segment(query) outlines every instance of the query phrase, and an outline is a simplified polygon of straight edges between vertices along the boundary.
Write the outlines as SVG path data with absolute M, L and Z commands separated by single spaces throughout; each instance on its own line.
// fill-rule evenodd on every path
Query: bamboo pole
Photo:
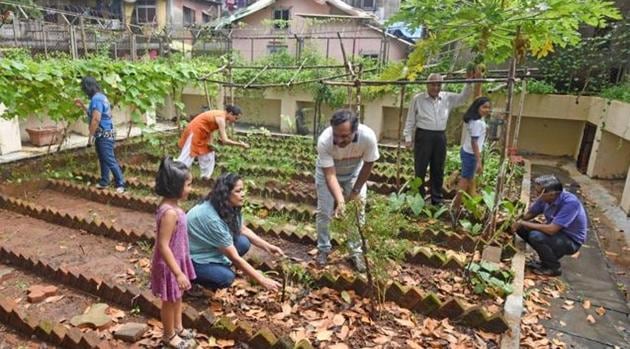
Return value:
M 302 63 L 298 69 L 295 73 L 287 83 L 286 86 L 289 87 L 302 70 L 305 64 L 308 60 L 308 58 L 305 58 Z
M 509 146 L 511 123 L 511 117 L 514 83 L 515 79 L 514 79 L 516 64 L 516 58 L 512 57 L 510 61 L 510 69 L 508 75 L 508 89 L 505 113 L 506 122 L 504 124 L 505 131 L 503 137 L 503 141 L 500 162 L 500 167 L 496 185 L 494 205 L 490 216 L 488 225 L 484 229 L 483 235 L 487 237 L 492 237 L 495 233 L 498 210 L 501 201 L 507 167 L 507 155 Z
M 360 122 L 363 123 L 363 117 L 361 113 L 361 85 L 360 81 L 363 68 L 363 66 L 359 64 L 357 75 L 356 82 L 357 80 L 356 89 L 356 99 L 355 108 L 357 115 L 360 119 Z
M 406 87 L 404 84 L 401 88 L 400 97 L 399 111 L 398 120 L 398 139 L 396 153 L 396 169 L 397 167 L 396 176 L 396 184 L 397 190 L 400 190 L 401 185 L 400 181 L 401 171 L 400 167 L 401 163 L 400 155 L 401 153 L 402 124 L 404 100 L 405 95 L 406 91 Z
M 80 21 L 80 25 L 81 37 L 83 49 L 84 56 L 88 55 L 87 54 L 87 45 L 85 29 L 84 22 L 84 18 L 82 17 L 79 18 Z
M 397 85 L 420 85 L 429 84 L 435 81 L 421 80 L 409 81 L 405 80 L 401 81 L 395 80 L 385 80 L 381 81 L 373 80 L 362 80 L 358 81 L 363 85 L 370 86 Z M 472 79 L 447 79 L 440 82 L 442 84 L 468 83 L 483 82 L 506 82 L 509 80 L 505 78 L 474 78 Z M 355 86 L 356 81 L 333 81 L 327 80 L 322 82 L 327 85 L 338 86 Z M 513 77 L 513 81 L 519 81 L 522 79 L 517 79 Z
M 347 58 L 346 52 L 341 35 L 338 31 L 337 36 L 339 40 L 340 45 L 345 68 L 346 66 L 346 72 L 352 75 L 353 83 L 344 86 L 348 86 L 348 98 L 347 102 L 349 107 L 351 106 L 353 98 L 352 93 L 353 92 L 352 87 L 356 85 L 357 78 L 351 63 Z
M 204 80 L 203 82 L 205 95 L 206 96 L 206 100 L 208 105 L 208 110 L 212 109 L 211 108 L 211 101 L 210 97 L 209 92 L 207 81 Z
M 520 130 L 521 120 L 523 112 L 526 93 L 527 87 L 527 80 L 523 78 L 521 86 L 522 89 L 519 104 L 519 112 L 516 119 L 516 124 L 512 143 L 511 145 L 513 149 L 517 149 L 518 142 L 518 138 Z
M 313 83 L 321 83 L 323 79 L 332 79 L 336 78 L 345 77 L 350 74 L 341 74 L 332 76 L 329 77 L 319 78 L 301 81 L 291 83 L 291 86 Z M 225 81 L 206 79 L 207 82 L 212 83 L 216 83 L 221 85 L 226 88 L 228 87 L 243 88 L 245 87 L 245 84 L 232 83 Z M 268 84 L 253 84 L 248 87 L 250 89 L 267 88 L 282 87 L 286 87 L 286 83 L 272 83 Z M 375 70 L 376 68 L 366 70 L 366 72 Z
M 244 87 L 244 88 L 248 88 L 256 79 L 266 71 L 268 67 L 271 63 L 270 63 L 266 66 L 255 75 Z

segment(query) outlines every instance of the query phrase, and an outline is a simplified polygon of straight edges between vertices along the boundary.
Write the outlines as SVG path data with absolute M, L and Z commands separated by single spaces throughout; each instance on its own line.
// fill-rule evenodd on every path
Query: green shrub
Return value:
M 539 94 L 552 94 L 557 92 L 554 86 L 545 81 L 539 80 L 532 80 L 527 82 L 527 91 L 528 93 Z
M 612 100 L 617 100 L 625 102 L 630 103 L 630 81 L 626 81 L 625 83 L 617 85 L 612 86 L 605 89 L 600 93 L 601 97 Z

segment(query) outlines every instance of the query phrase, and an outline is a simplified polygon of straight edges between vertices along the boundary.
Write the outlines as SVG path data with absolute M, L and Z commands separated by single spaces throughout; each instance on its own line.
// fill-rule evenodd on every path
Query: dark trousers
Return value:
M 124 187 L 124 179 L 123 174 L 114 153 L 115 142 L 113 138 L 105 137 L 95 137 L 95 146 L 100 166 L 101 178 L 99 182 L 100 185 L 105 186 L 109 185 L 110 179 L 110 172 L 113 173 L 116 188 L 117 187 Z
M 542 232 L 534 230 L 529 231 L 524 228 L 520 228 L 517 232 L 518 235 L 531 246 L 538 254 L 542 265 L 547 268 L 556 270 L 560 268 L 560 264 L 559 259 L 566 255 L 571 255 L 577 252 L 581 246 L 581 245 L 575 242 L 563 232 L 561 232 L 551 235 L 546 234 Z
M 235 274 L 231 267 L 228 265 L 216 263 L 198 264 L 193 261 L 193 265 L 197 278 L 192 281 L 210 289 L 216 289 L 227 288 L 231 286 L 235 278 Z M 243 235 L 239 235 L 236 240 L 234 245 L 241 257 L 250 250 L 251 244 L 248 238 Z
M 431 199 L 433 203 L 439 203 L 443 200 L 442 191 L 447 142 L 446 141 L 446 136 L 444 131 L 431 131 L 417 128 L 415 135 L 414 153 L 415 163 L 415 176 L 421 178 L 424 183 L 428 166 L 430 165 Z M 424 185 L 420 188 L 422 196 L 425 195 Z

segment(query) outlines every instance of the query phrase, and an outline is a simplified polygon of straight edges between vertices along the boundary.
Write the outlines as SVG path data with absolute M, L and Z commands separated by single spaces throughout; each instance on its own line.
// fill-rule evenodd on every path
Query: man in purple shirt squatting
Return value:
M 559 259 L 564 256 L 575 254 L 586 240 L 587 234 L 587 217 L 583 205 L 574 194 L 564 191 L 561 183 L 554 175 L 543 175 L 534 180 L 536 192 L 539 196 L 526 214 L 512 226 L 512 231 L 517 233 L 522 238 L 538 253 L 540 261 L 527 262 L 527 266 L 536 274 L 550 276 L 560 276 L 561 272 Z M 530 221 L 541 214 L 544 215 L 546 223 L 542 224 Z

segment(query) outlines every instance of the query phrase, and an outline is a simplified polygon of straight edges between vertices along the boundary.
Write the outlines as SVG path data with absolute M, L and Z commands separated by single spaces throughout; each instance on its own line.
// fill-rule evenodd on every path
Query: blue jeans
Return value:
M 329 225 L 334 212 L 335 200 L 326 183 L 322 170 L 316 169 L 316 176 L 317 204 L 316 222 L 317 238 L 317 247 L 320 252 L 330 253 L 332 245 L 330 236 Z M 351 191 L 358 177 L 358 173 L 355 175 L 347 178 L 337 177 L 339 183 L 342 189 L 344 196 L 347 196 Z M 347 243 L 347 246 L 351 256 L 356 256 L 362 254 L 361 243 L 359 240 L 350 238 Z M 363 203 L 366 201 L 367 193 L 367 186 L 364 184 L 360 191 L 359 196 Z M 365 219 L 363 210 L 361 219 Z
M 193 282 L 210 289 L 221 289 L 230 287 L 235 278 L 235 274 L 229 265 L 215 263 L 199 264 L 193 261 L 193 265 L 197 278 Z M 242 256 L 249 251 L 251 244 L 248 238 L 243 235 L 239 235 L 235 242 L 235 247 L 237 250 L 239 255 Z
M 113 174 L 116 187 L 124 187 L 124 179 L 122 171 L 116 159 L 114 152 L 115 140 L 111 138 L 101 137 L 97 137 L 95 140 L 95 147 L 99 161 L 101 176 L 99 183 L 101 186 L 105 186 L 109 185 L 110 179 L 110 172 Z
M 560 264 L 559 259 L 566 255 L 571 255 L 577 252 L 581 246 L 581 245 L 575 242 L 563 232 L 559 232 L 553 235 L 549 235 L 542 232 L 533 230 L 529 231 L 521 227 L 517 232 L 518 235 L 531 246 L 538 254 L 542 265 L 547 268 L 556 270 L 560 268 Z

